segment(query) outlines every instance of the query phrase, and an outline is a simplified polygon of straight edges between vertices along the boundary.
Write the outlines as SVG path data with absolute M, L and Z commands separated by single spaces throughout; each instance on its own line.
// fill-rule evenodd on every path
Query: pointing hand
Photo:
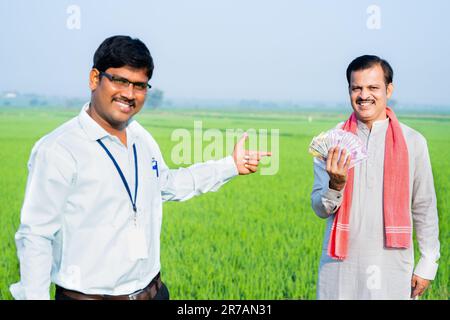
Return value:
M 244 134 L 234 147 L 233 156 L 236 166 L 240 175 L 245 175 L 256 172 L 258 167 L 259 161 L 263 156 L 271 156 L 271 152 L 263 151 L 244 150 L 245 141 L 248 137 L 248 133 L 244 133 Z

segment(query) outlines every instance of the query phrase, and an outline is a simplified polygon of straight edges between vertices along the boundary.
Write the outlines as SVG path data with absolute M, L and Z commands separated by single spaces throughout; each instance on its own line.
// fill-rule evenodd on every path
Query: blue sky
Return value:
M 154 58 L 156 67 L 152 85 L 163 90 L 166 97 L 184 99 L 244 99 L 339 102 L 348 100 L 345 70 L 351 59 L 363 54 L 377 54 L 388 60 L 394 68 L 395 99 L 404 104 L 450 105 L 450 18 L 450 0 L 415 1 L 395 0 L 296 1 L 292 0 L 150 0 L 134 1 L 98 0 L 94 1 L 36 0 L 1 0 L 0 5 L 0 58 L 3 75 L 0 79 L 0 92 L 5 90 L 63 96 L 89 96 L 88 75 L 95 50 L 106 37 L 117 34 L 127 34 L 141 39 L 147 44 Z M 67 29 L 67 21 L 71 16 L 66 10 L 72 4 L 80 9 L 80 29 Z M 380 29 L 369 29 L 366 22 L 374 16 L 366 10 L 374 4 L 380 9 Z

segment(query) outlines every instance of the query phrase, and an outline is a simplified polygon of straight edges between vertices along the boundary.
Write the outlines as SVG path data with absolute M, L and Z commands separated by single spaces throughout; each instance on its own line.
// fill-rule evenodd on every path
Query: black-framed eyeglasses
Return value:
M 151 86 L 151 85 L 145 82 L 132 82 L 125 78 L 107 73 L 108 72 L 100 72 L 100 76 L 104 76 L 108 78 L 115 87 L 119 89 L 126 89 L 128 88 L 131 83 L 136 91 L 142 92 L 145 92 L 152 87 Z

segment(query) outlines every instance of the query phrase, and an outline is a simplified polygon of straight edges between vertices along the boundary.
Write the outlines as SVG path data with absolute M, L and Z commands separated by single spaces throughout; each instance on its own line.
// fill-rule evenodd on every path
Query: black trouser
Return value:
M 169 295 L 169 291 L 167 287 L 163 282 L 162 285 L 160 289 L 158 291 L 156 295 L 153 300 L 168 300 L 170 299 Z M 55 300 L 77 300 L 63 294 L 61 288 L 57 286 L 56 289 L 55 296 Z

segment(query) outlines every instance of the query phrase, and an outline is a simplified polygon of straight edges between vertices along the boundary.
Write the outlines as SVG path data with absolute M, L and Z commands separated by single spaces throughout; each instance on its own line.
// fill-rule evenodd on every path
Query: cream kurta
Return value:
M 327 219 L 327 223 L 320 262 L 317 292 L 317 299 L 409 299 L 411 292 L 411 279 L 413 272 L 423 278 L 432 280 L 436 275 L 439 257 L 438 220 L 436 201 L 432 172 L 426 141 L 422 135 L 405 125 L 400 124 L 408 147 L 410 184 L 410 205 L 413 229 L 418 241 L 421 257 L 414 270 L 414 251 L 412 246 L 408 249 L 389 249 L 384 247 L 383 198 L 383 181 L 385 138 L 389 119 L 374 122 L 371 132 L 363 123 L 358 121 L 357 135 L 367 144 L 368 159 L 354 167 L 354 183 L 350 222 L 348 257 L 343 261 L 334 260 L 328 256 L 327 251 L 330 232 L 335 213 L 342 202 L 343 190 L 339 192 L 328 189 L 329 177 L 323 164 L 315 159 L 314 166 L 315 179 L 311 197 L 313 209 L 319 217 Z

